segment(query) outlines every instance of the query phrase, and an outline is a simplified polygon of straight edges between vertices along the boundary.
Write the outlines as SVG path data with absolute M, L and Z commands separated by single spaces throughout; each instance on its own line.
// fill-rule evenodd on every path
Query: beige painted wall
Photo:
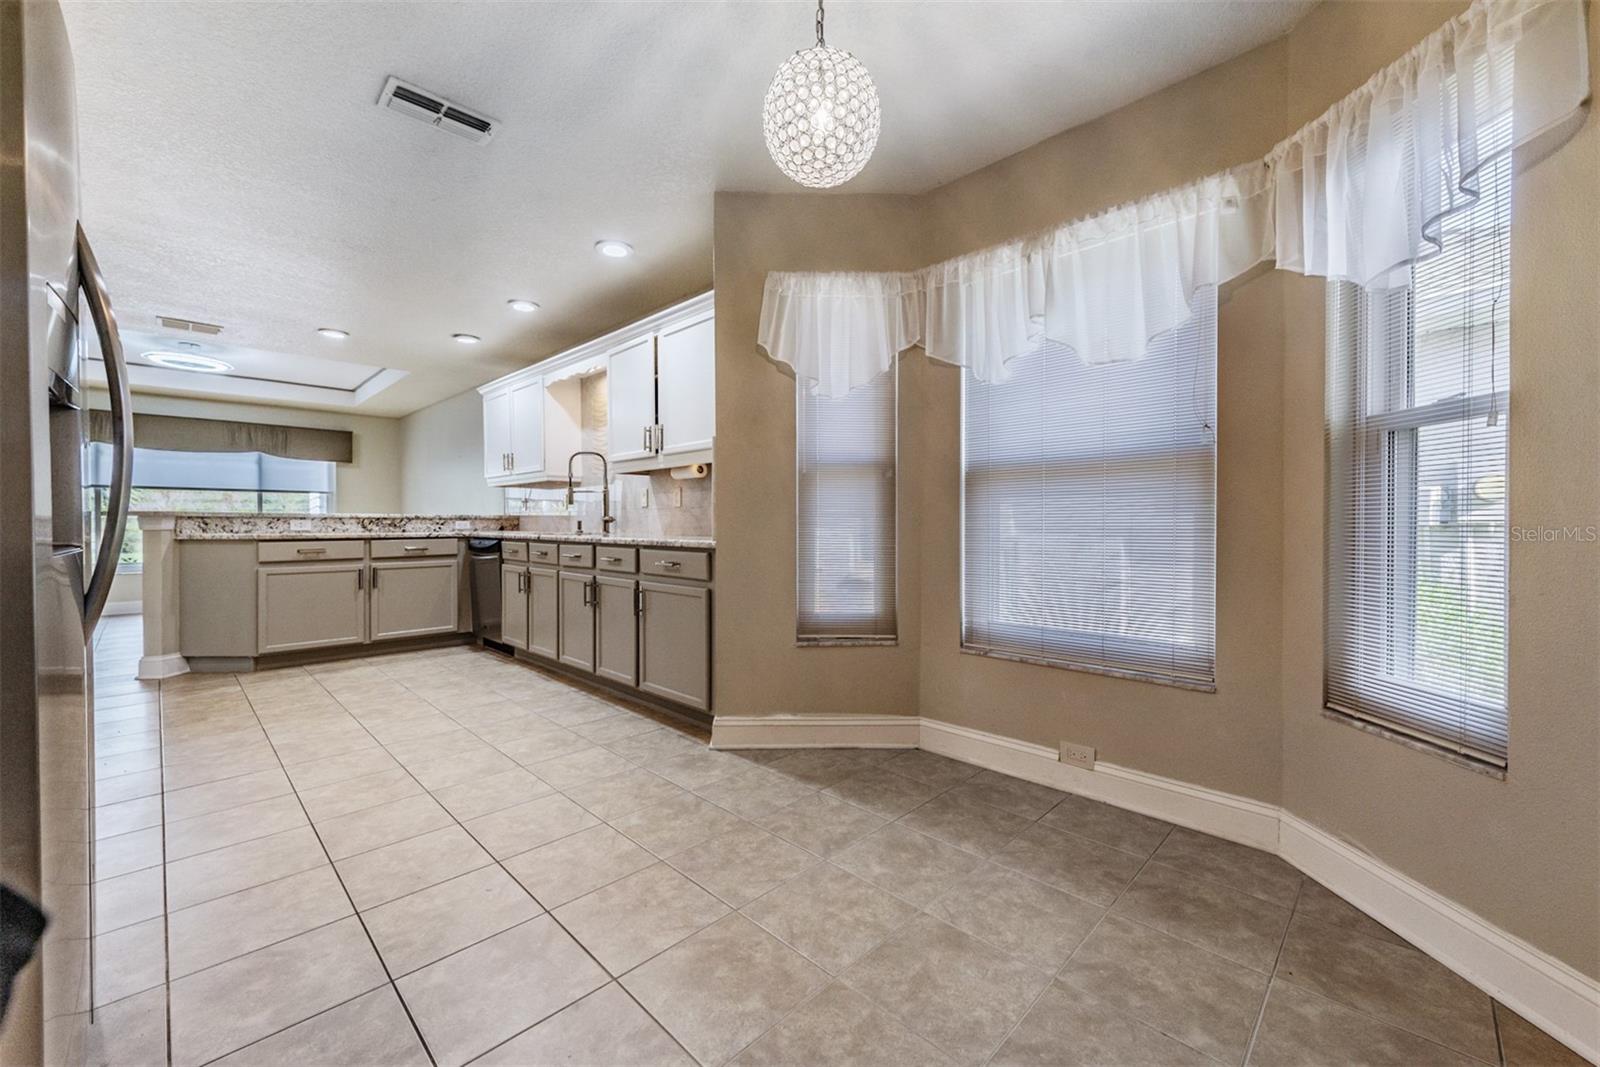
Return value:
M 1323 484 L 1323 286 L 1317 280 L 1285 276 L 1284 548 L 1283 797 L 1286 808 L 1369 851 L 1445 895 L 1590 975 L 1600 976 L 1600 543 L 1568 542 L 1512 542 L 1510 559 L 1509 772 L 1503 783 L 1322 718 L 1323 497 L 1313 489 Z M 1512 527 L 1600 527 L 1600 220 L 1600 124 L 1592 115 L 1574 139 L 1543 161 L 1525 161 L 1513 184 L 1510 445 L 1509 498 Z M 1458 9 L 1404 5 L 1322 5 L 1290 35 L 1289 123 L 1301 123 Z M 1590 6 L 1591 76 L 1600 76 L 1600 13 Z
M 401 511 L 413 514 L 500 514 L 503 510 L 503 491 L 487 485 L 484 478 L 482 398 L 476 390 L 468 390 L 399 419 L 400 437 Z
M 920 197 L 718 195 L 714 270 L 718 307 L 718 713 L 919 713 L 1050 746 L 1065 738 L 1097 745 L 1101 759 L 1284 805 L 1592 976 L 1600 973 L 1600 544 L 1575 542 L 1512 545 L 1511 773 L 1504 783 L 1322 718 L 1322 283 L 1275 271 L 1234 284 L 1219 313 L 1218 684 L 1215 695 L 959 654 L 959 374 L 912 351 L 901 358 L 901 645 L 887 650 L 794 648 L 793 383 L 754 343 L 763 276 L 770 269 L 902 269 L 1004 240 L 1255 158 L 1462 9 L 1463 4 L 1327 3 L 1285 38 Z M 1576 139 L 1517 178 L 1513 243 L 1512 524 L 1600 526 L 1600 336 L 1594 279 L 1600 267 L 1600 131 L 1592 121 Z
M 755 342 L 765 275 L 772 270 L 899 270 L 925 263 L 924 229 L 916 198 L 892 196 L 782 196 L 718 193 L 715 206 L 714 265 L 716 313 L 717 454 L 714 491 L 717 529 L 715 700 L 719 715 L 752 715 L 812 712 L 867 714 L 916 714 L 919 572 L 917 539 L 902 535 L 900 550 L 900 645 L 887 648 L 798 648 L 795 643 L 795 396 L 793 375 L 768 358 Z M 912 529 L 918 511 L 916 465 L 902 463 L 899 490 L 900 530 Z M 915 397 L 924 360 L 902 358 L 901 397 Z M 909 399 L 901 405 L 902 417 L 916 405 Z M 902 449 L 911 436 L 902 425 Z
M 394 513 L 401 509 L 400 446 L 400 419 L 135 393 L 133 403 L 135 412 L 331 429 L 347 430 L 353 432 L 353 463 L 337 465 L 335 508 L 344 513 Z M 89 393 L 90 406 L 102 409 L 110 407 L 107 395 L 100 390 Z

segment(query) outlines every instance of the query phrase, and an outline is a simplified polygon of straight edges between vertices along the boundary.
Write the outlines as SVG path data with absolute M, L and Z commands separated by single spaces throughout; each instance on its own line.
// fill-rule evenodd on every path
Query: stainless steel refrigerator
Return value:
M 81 1062 L 93 1004 L 93 840 L 94 790 L 92 637 L 114 575 L 126 521 L 132 448 L 126 368 L 99 270 L 79 223 L 76 106 L 73 65 L 62 14 L 55 0 L 0 0 L 0 882 L 41 905 L 49 920 L 41 948 L 18 977 L 0 1033 L 0 1064 Z M 104 360 L 111 397 L 114 455 L 109 509 L 99 544 L 88 544 L 82 472 L 87 430 L 79 373 L 96 349 Z

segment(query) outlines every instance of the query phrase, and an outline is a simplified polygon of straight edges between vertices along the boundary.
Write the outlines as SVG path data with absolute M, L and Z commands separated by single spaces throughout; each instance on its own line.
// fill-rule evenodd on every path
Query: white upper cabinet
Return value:
M 715 321 L 711 313 L 661 329 L 657 337 L 657 450 L 663 461 L 681 457 L 681 462 L 702 462 L 703 458 L 697 454 L 712 449 L 715 429 Z
M 483 395 L 484 469 L 485 477 L 492 480 L 503 478 L 510 472 L 511 436 L 511 398 L 509 389 L 504 388 Z
M 534 474 L 545 471 L 545 449 L 544 428 L 545 386 L 543 378 L 536 378 L 513 385 L 509 393 L 511 414 L 510 435 L 511 472 L 516 475 Z
M 646 335 L 611 352 L 608 357 L 607 388 L 609 423 L 608 427 L 609 459 L 615 463 L 651 459 L 655 454 L 654 442 L 656 405 L 656 389 L 655 336 Z
M 715 325 L 712 294 L 705 293 L 480 388 L 484 403 L 485 475 L 491 484 L 507 486 L 565 482 L 568 458 L 583 446 L 583 380 L 605 370 L 606 424 L 602 429 L 612 473 L 632 473 L 711 462 L 715 436 Z

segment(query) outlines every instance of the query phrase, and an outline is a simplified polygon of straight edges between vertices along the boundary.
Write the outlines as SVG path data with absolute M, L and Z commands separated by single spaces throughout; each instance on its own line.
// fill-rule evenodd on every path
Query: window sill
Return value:
M 795 644 L 796 648 L 880 647 L 895 647 L 899 645 L 898 637 L 842 637 L 797 638 Z
M 1325 707 L 1321 710 L 1324 718 L 1397 743 L 1407 748 L 1445 761 L 1451 764 L 1499 781 L 1507 780 L 1507 769 L 1451 750 L 1440 745 L 1383 725 L 1375 721 L 1351 715 L 1345 712 Z
M 1149 683 L 1200 693 L 1216 693 L 1217 689 L 1215 683 L 1194 682 L 1140 672 L 1094 666 L 962 645 L 960 649 L 960 654 L 1044 667 Z

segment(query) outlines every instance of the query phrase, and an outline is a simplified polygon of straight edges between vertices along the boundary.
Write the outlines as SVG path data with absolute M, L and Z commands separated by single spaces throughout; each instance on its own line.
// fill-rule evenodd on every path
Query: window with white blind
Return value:
M 1348 283 L 1329 283 L 1328 317 L 1329 490 L 1326 701 L 1330 708 L 1500 767 L 1506 757 L 1507 409 L 1509 372 L 1510 158 L 1503 155 L 1481 172 L 1482 196 L 1473 207 L 1444 219 L 1439 253 L 1412 266 L 1410 289 L 1368 292 Z
M 963 646 L 984 652 L 1207 689 L 1214 683 L 1216 290 L 1208 287 L 1196 292 L 1189 321 L 1151 343 L 1146 359 L 1093 366 L 1053 341 L 1010 363 L 1011 377 L 1003 383 L 984 383 L 967 374 L 963 402 Z
M 801 641 L 896 638 L 897 530 L 896 508 L 897 370 L 893 369 L 837 399 L 818 396 L 802 387 L 797 390 L 798 636 Z

